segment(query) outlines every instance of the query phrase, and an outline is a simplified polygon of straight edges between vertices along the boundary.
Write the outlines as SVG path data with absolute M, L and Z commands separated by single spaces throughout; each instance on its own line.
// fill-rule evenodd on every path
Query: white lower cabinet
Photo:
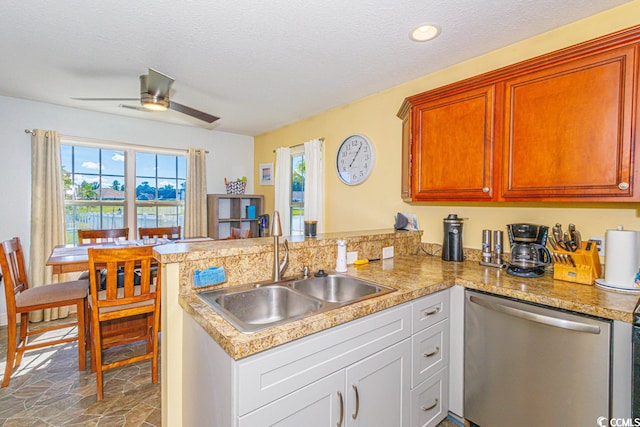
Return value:
M 212 427 L 430 427 L 446 417 L 448 408 L 447 376 L 449 299 L 447 290 L 379 312 L 239 360 L 233 360 L 192 318 L 185 319 L 182 408 L 183 425 L 205 425 Z
M 409 427 L 409 390 L 411 358 L 411 341 L 407 339 L 348 367 L 254 411 L 240 418 L 239 427 L 343 427 Z

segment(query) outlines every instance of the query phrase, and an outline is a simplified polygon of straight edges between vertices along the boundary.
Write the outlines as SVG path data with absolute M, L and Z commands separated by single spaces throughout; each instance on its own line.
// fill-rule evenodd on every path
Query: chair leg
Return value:
M 78 360 L 79 370 L 82 371 L 86 369 L 86 340 L 85 335 L 86 331 L 85 318 L 86 302 L 87 302 L 86 298 L 81 299 L 83 300 L 77 302 L 77 320 L 78 342 Z
M 154 321 L 154 326 L 152 332 L 153 347 L 152 370 L 152 383 L 156 384 L 158 380 L 158 330 L 159 320 L 158 318 L 159 314 L 157 311 L 152 317 Z
M 10 315 L 8 321 L 8 342 L 6 364 L 3 380 L 1 384 L 3 388 L 9 385 L 10 378 L 13 371 L 15 359 L 16 349 L 16 332 L 17 327 L 15 319 L 15 315 L 13 315 L 13 322 Z
M 150 354 L 153 350 L 153 342 L 154 320 L 154 315 L 152 314 L 148 314 L 147 317 L 147 323 L 146 352 Z
M 26 346 L 27 346 L 29 321 L 29 314 L 30 313 L 26 312 L 21 313 L 21 318 L 20 333 L 19 340 L 17 346 L 17 351 L 15 363 L 15 367 L 20 366 Z
M 101 346 L 100 324 L 96 314 L 92 313 L 92 319 L 91 323 L 92 331 L 92 368 L 95 364 L 97 393 L 97 400 L 99 401 L 103 400 L 103 374 L 102 369 Z

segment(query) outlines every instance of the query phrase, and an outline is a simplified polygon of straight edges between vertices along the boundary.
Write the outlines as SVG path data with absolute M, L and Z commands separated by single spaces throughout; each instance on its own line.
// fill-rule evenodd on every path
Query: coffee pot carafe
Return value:
M 511 249 L 510 261 L 506 271 L 510 274 L 521 277 L 538 277 L 544 274 L 546 265 L 551 263 L 551 254 L 545 246 L 548 232 L 548 227 L 543 225 L 517 223 L 507 225 Z
M 462 234 L 463 218 L 458 218 L 457 214 L 449 214 L 448 217 L 443 220 L 444 228 L 444 234 L 442 252 L 442 259 L 446 261 L 464 261 L 462 241 Z

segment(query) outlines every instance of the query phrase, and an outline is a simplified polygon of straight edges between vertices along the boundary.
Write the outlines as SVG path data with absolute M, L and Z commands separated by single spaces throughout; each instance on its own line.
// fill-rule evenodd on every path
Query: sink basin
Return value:
M 225 290 L 199 293 L 199 297 L 219 312 L 227 320 L 239 329 L 246 332 L 251 332 L 300 318 L 307 314 L 318 311 L 322 307 L 322 302 L 285 286 L 272 286 L 258 287 L 252 286 L 247 289 L 229 288 Z
M 344 303 L 364 299 L 365 297 L 383 294 L 392 291 L 392 289 L 351 277 L 338 275 L 330 275 L 325 277 L 316 277 L 293 282 L 291 283 L 291 287 L 319 299 L 330 302 Z
M 324 312 L 362 300 L 395 291 L 394 289 L 352 277 L 337 275 L 329 275 L 325 277 L 316 277 L 305 279 L 276 282 L 240 285 L 227 288 L 204 291 L 196 295 L 230 323 L 243 333 L 252 333 L 315 314 Z

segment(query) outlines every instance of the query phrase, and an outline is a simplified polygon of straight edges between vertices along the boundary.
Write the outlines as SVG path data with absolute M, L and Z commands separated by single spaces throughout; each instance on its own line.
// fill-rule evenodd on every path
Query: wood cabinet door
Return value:
M 625 201 L 634 196 L 634 155 L 632 127 L 634 104 L 638 89 L 634 87 L 638 71 L 634 46 L 627 46 L 572 60 L 555 66 L 529 72 L 505 81 L 505 108 L 502 192 L 502 200 L 532 200 L 559 201 L 568 199 L 585 201 L 594 200 Z
M 493 169 L 495 116 L 494 108 L 495 98 L 495 84 L 435 98 L 413 106 L 413 154 L 412 177 L 413 200 L 420 201 L 456 200 L 463 201 L 487 201 L 494 197 Z
M 411 110 L 407 104 L 401 114 L 402 124 L 402 153 L 401 176 L 401 196 L 403 201 L 412 201 L 411 177 L 412 173 L 411 169 L 412 163 L 411 140 L 412 135 L 411 130 Z

